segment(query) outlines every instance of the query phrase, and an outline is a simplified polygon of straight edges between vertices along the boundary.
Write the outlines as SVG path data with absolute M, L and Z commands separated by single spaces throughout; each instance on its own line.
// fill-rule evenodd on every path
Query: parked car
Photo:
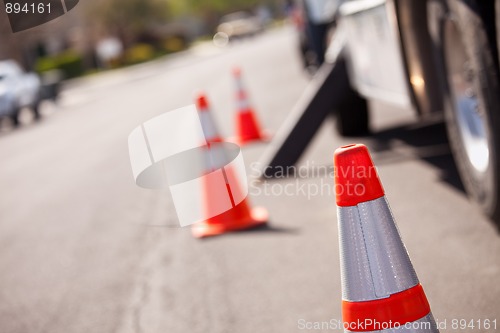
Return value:
M 64 73 L 58 69 L 46 71 L 40 74 L 41 85 L 39 99 L 42 100 L 50 100 L 54 102 L 58 100 L 61 87 L 61 83 L 64 77 Z
M 251 36 L 257 34 L 263 30 L 263 27 L 259 19 L 255 16 L 247 12 L 241 11 L 226 15 L 221 18 L 220 23 L 217 28 L 217 32 L 224 33 L 228 36 L 229 40 L 239 38 Z
M 22 108 L 27 107 L 32 109 L 36 118 L 40 118 L 39 109 L 41 83 L 38 76 L 33 73 L 25 73 L 15 61 L 11 60 L 0 61 L 0 117 L 10 117 L 16 127 L 19 123 L 19 113 Z
M 493 220 L 500 222 L 500 73 L 499 69 L 500 39 L 500 12 L 500 1 L 458 0 L 350 0 L 340 6 L 340 29 L 345 41 L 345 57 L 349 72 L 349 80 L 352 86 L 363 98 L 380 100 L 406 107 L 411 107 L 423 118 L 443 114 L 453 155 L 462 181 L 469 196 Z M 367 132 L 368 122 L 366 104 L 360 103 L 361 107 L 353 107 L 338 113 L 338 128 L 342 134 L 348 135 Z

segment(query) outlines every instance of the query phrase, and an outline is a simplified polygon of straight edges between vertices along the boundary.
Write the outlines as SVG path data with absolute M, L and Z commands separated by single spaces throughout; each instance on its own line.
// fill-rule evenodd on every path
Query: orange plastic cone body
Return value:
M 251 208 L 247 199 L 245 199 L 237 205 L 233 204 L 233 208 L 223 213 L 196 224 L 192 228 L 192 232 L 195 237 L 200 238 L 218 235 L 233 231 L 254 228 L 266 224 L 268 217 L 268 211 L 261 207 Z M 237 180 L 231 169 L 226 169 L 226 175 L 229 183 L 233 184 Z M 206 210 L 210 210 L 210 207 L 212 200 L 208 195 L 205 200 Z M 206 189 L 215 184 L 211 184 L 207 181 L 204 185 Z M 228 184 L 228 191 L 232 197 Z M 210 193 L 207 189 L 204 193 Z
M 254 109 L 250 106 L 245 88 L 244 88 L 241 76 L 241 71 L 239 68 L 235 68 L 233 72 L 235 79 L 237 90 L 237 97 L 238 107 L 236 115 L 236 138 L 233 140 L 242 145 L 256 141 L 264 141 L 268 139 L 268 136 L 262 130 Z
M 268 214 L 264 208 L 260 207 L 251 208 L 249 203 L 246 198 L 235 205 L 234 197 L 241 198 L 243 194 L 234 191 L 241 191 L 239 187 L 240 182 L 235 171 L 229 166 L 221 168 L 226 182 L 226 188 L 221 187 L 216 178 L 212 177 L 205 177 L 203 185 L 204 197 L 204 209 L 207 216 L 213 216 L 192 226 L 192 233 L 194 237 L 201 238 L 223 234 L 228 232 L 252 228 L 263 225 L 267 222 Z M 202 121 L 202 125 L 207 143 L 207 152 L 212 158 L 221 159 L 221 161 L 215 161 L 215 165 L 222 164 L 226 159 L 223 145 L 219 146 L 216 144 L 222 142 L 212 118 L 205 115 L 205 122 L 203 112 L 208 113 L 209 108 L 207 100 L 205 96 L 201 94 L 196 99 L 197 105 Z M 214 216 L 212 212 L 217 210 L 219 198 L 229 196 L 232 206 L 232 208 L 218 215 Z M 207 170 L 208 174 L 214 170 Z
M 262 141 L 267 138 L 262 134 L 260 130 L 260 126 L 252 109 L 247 110 L 238 112 L 236 117 L 237 139 L 238 143 L 245 144 L 254 141 Z

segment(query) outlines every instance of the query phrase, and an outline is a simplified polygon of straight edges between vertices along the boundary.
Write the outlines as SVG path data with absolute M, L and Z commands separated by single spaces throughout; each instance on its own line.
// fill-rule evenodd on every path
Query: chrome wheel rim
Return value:
M 486 128 L 486 121 L 484 115 L 480 113 L 476 89 L 475 90 L 474 84 L 475 75 L 473 71 L 458 30 L 451 19 L 446 26 L 445 53 L 448 76 L 448 80 L 454 112 L 459 134 L 469 163 L 478 177 L 485 174 L 488 168 L 490 161 L 490 152 Z

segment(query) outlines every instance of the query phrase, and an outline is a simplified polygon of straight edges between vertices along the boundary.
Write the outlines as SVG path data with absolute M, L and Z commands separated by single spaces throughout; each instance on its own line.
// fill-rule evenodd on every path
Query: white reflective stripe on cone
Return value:
M 392 216 L 385 196 L 374 200 L 361 203 L 356 206 L 344 207 L 338 207 L 342 284 L 342 295 L 344 300 L 354 302 L 381 299 L 416 286 L 419 282 Z
M 206 147 L 204 154 L 205 160 L 205 171 L 208 172 L 221 168 L 229 163 L 230 161 L 229 155 L 227 154 L 225 146 L 223 143 L 211 143 L 210 147 Z
M 237 95 L 238 101 L 238 112 L 240 112 L 245 111 L 249 109 L 250 105 L 248 98 L 246 94 L 243 90 L 239 90 Z
M 237 91 L 241 91 L 244 90 L 244 85 L 242 80 L 240 76 L 237 76 L 236 79 L 236 85 Z
M 242 100 L 238 101 L 238 112 L 246 112 L 249 108 L 249 104 L 247 100 L 245 99 L 246 100 Z
M 219 139 L 220 138 L 217 127 L 216 128 L 215 123 L 208 109 L 207 109 L 199 111 L 199 115 L 205 137 L 208 142 L 211 142 L 211 140 Z
M 432 313 L 429 313 L 428 315 L 418 320 L 404 324 L 396 328 L 392 328 L 373 331 L 367 331 L 362 333 L 373 333 L 377 332 L 382 333 L 440 333 L 437 327 Z M 346 332 L 353 332 L 348 330 L 343 330 Z

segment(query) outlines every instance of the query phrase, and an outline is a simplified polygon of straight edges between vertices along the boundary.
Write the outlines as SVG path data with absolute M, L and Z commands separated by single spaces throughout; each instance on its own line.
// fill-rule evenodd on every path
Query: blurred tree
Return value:
M 266 1 L 260 0 L 234 0 L 230 1 L 224 0 L 207 0 L 203 1 L 195 0 L 169 0 L 169 4 L 173 12 L 178 14 L 188 12 L 203 13 L 208 10 L 214 11 L 220 13 L 225 13 L 238 10 L 251 8 Z
M 87 14 L 91 22 L 98 24 L 106 30 L 118 34 L 125 46 L 128 46 L 138 35 L 146 30 L 153 25 L 165 22 L 169 16 L 169 9 L 168 2 L 164 0 L 102 0 L 100 1 L 93 1 L 92 6 L 89 7 Z
M 233 0 L 229 1 L 225 0 L 206 0 L 202 1 L 196 0 L 168 0 L 170 11 L 173 16 L 192 15 L 196 16 L 204 20 L 209 29 L 213 29 L 222 15 L 232 12 L 242 10 L 250 10 L 256 7 L 256 5 L 273 2 L 270 0 Z

